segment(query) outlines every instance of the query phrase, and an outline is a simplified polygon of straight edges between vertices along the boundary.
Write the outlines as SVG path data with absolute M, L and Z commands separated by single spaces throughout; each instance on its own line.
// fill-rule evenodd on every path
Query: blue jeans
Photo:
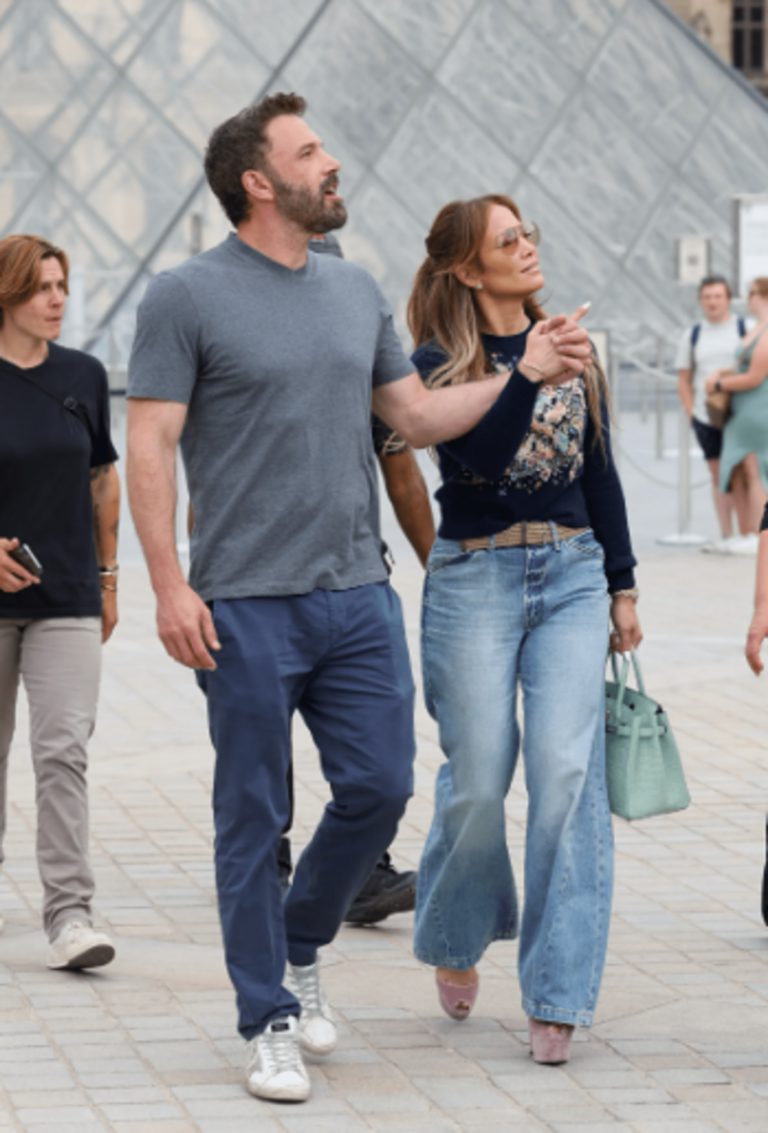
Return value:
M 426 704 L 439 726 L 441 746 L 447 758 L 436 778 L 436 810 L 419 869 L 415 933 L 415 955 L 427 964 L 463 970 L 477 963 L 491 941 L 518 936 L 518 904 L 506 840 L 504 802 L 514 774 L 520 741 L 516 708 L 519 683 L 522 693 L 524 766 L 529 799 L 525 859 L 525 896 L 518 959 L 524 1010 L 533 1018 L 590 1026 L 605 962 L 613 880 L 612 829 L 605 784 L 604 727 L 604 675 L 609 633 L 609 607 L 602 549 L 590 531 L 551 545 L 461 552 L 460 543 L 438 538 L 430 556 L 423 603 L 422 648 Z
M 317 590 L 304 596 L 213 601 L 211 610 L 222 649 L 216 654 L 217 670 L 197 675 L 207 696 L 210 733 L 216 752 L 214 787 L 215 860 L 218 897 L 227 966 L 237 994 L 240 1032 L 247 1040 L 262 1032 L 272 1019 L 300 1012 L 298 1001 L 282 984 L 286 961 L 302 966 L 314 963 L 318 948 L 332 941 L 351 902 L 393 838 L 412 789 L 414 691 L 398 596 L 386 582 L 338 592 Z M 332 795 L 316 832 L 297 863 L 290 892 L 282 903 L 277 861 L 278 844 L 291 807 L 286 774 L 291 760 L 291 717 L 297 708 L 312 733 Z

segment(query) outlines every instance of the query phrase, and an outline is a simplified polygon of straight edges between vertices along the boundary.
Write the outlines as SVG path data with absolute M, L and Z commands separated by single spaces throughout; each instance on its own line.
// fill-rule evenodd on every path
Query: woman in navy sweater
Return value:
M 443 207 L 433 225 L 409 305 L 409 324 L 417 347 L 413 359 L 426 383 L 438 386 L 509 371 L 509 381 L 488 415 L 469 434 L 437 447 L 443 483 L 437 494 L 442 515 L 438 538 L 429 557 L 423 607 L 422 644 L 425 695 L 447 759 L 437 775 L 436 809 L 419 870 L 415 936 L 416 956 L 435 967 L 441 1004 L 457 1020 L 468 1016 L 478 990 L 476 965 L 492 940 L 519 938 L 519 973 L 533 1056 L 539 1062 L 565 1062 L 574 1025 L 591 1026 L 605 959 L 612 894 L 613 844 L 605 784 L 603 689 L 610 616 L 615 629 L 613 647 L 625 650 L 641 641 L 625 502 L 611 454 L 606 384 L 577 318 L 547 318 L 533 296 L 544 284 L 538 261 L 538 228 L 523 222 L 512 199 L 492 195 Z M 504 802 L 514 773 L 521 736 L 516 711 L 518 688 L 522 690 L 524 764 L 529 798 L 525 863 L 525 906 L 520 919 L 506 840 Z

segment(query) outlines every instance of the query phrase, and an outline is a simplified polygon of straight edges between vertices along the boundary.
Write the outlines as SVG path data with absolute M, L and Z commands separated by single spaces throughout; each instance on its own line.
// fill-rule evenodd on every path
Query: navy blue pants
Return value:
M 317 949 L 333 940 L 346 911 L 393 837 L 413 787 L 413 684 L 398 597 L 387 582 L 343 591 L 317 591 L 301 596 L 213 601 L 212 612 L 221 646 L 215 671 L 197 675 L 207 695 L 210 732 L 215 751 L 214 806 L 216 879 L 227 967 L 237 994 L 240 1033 L 249 1040 L 276 1018 L 301 1012 L 295 997 L 282 986 L 286 957 L 296 966 L 315 963 Z M 278 842 L 291 809 L 286 777 L 291 758 L 291 717 L 297 708 L 312 733 L 332 795 L 317 830 L 298 861 L 289 895 L 282 902 L 277 863 Z

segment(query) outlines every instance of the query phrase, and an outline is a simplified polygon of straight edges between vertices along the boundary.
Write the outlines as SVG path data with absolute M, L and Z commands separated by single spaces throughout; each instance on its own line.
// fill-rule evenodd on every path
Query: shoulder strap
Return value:
M 739 316 L 737 319 L 737 326 L 740 339 L 744 337 L 747 331 L 745 320 L 743 317 Z
M 17 376 L 61 406 L 65 410 L 73 415 L 87 430 L 90 439 L 93 443 L 93 436 L 90 422 L 83 406 L 80 405 L 74 397 L 68 396 L 63 399 L 48 389 L 22 370 L 15 368 L 12 372 Z
M 701 330 L 701 324 L 697 324 L 692 327 L 690 339 L 690 367 L 691 371 L 695 371 L 695 359 L 694 352 Z

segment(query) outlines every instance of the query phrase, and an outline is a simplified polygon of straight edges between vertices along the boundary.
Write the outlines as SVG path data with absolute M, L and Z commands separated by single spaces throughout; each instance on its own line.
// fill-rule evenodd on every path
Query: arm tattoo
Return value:
M 112 466 L 109 464 L 92 467 L 90 470 L 90 479 L 92 483 L 101 476 L 107 473 Z

